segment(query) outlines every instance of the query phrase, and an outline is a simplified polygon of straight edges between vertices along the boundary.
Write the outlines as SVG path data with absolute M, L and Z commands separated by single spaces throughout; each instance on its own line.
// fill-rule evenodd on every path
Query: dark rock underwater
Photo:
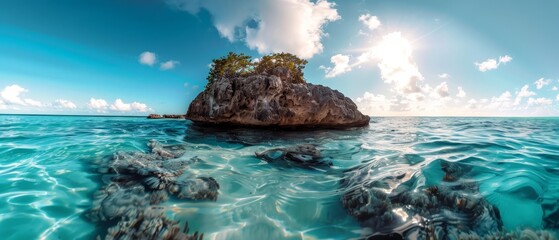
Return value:
M 440 161 L 440 168 L 444 174 L 440 185 L 415 187 L 416 177 L 408 173 L 371 180 L 370 173 L 372 168 L 378 168 L 378 164 L 369 164 L 342 171 L 328 171 L 323 174 L 339 174 L 343 175 L 339 184 L 340 200 L 348 214 L 356 218 L 365 230 L 362 237 L 369 239 L 555 239 L 553 232 L 539 230 L 523 229 L 508 231 L 504 228 L 499 209 L 480 196 L 478 183 L 467 177 L 472 167 L 458 163 Z M 201 159 L 196 157 L 184 158 L 186 148 L 182 145 L 165 146 L 152 139 L 148 144 L 151 152 L 118 152 L 110 159 L 99 164 L 98 169 L 107 184 L 96 193 L 92 208 L 87 214 L 88 218 L 95 222 L 103 222 L 112 224 L 106 230 L 106 239 L 203 239 L 204 234 L 197 231 L 189 235 L 188 222 L 181 227 L 179 222 L 168 218 L 165 213 L 165 208 L 158 205 L 172 198 L 200 201 L 217 201 L 220 185 L 212 176 L 197 176 L 189 172 Z M 330 169 L 333 165 L 332 158 L 323 155 L 319 146 L 308 144 L 281 148 L 272 148 L 254 155 L 270 164 L 281 167 L 306 169 L 310 171 L 317 169 Z M 555 212 L 542 220 L 546 223 L 555 222 Z

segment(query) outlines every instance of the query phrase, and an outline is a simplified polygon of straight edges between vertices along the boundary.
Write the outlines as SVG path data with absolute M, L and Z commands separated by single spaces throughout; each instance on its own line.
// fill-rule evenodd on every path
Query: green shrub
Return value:
M 271 74 L 274 69 L 278 67 L 282 67 L 288 69 L 291 75 L 289 79 L 284 79 L 296 83 L 304 83 L 303 70 L 308 60 L 301 59 L 294 55 L 289 53 L 276 53 L 264 56 L 260 60 L 255 62 L 247 55 L 230 52 L 227 56 L 212 60 L 211 68 L 207 78 L 208 82 L 208 85 L 222 78 L 228 78 L 245 77 L 256 74 Z

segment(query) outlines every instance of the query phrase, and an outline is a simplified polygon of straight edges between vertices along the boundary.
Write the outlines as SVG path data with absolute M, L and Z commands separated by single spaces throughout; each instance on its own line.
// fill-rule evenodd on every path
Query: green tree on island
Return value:
M 209 84 L 221 78 L 229 78 L 244 77 L 256 74 L 272 74 L 272 71 L 278 67 L 282 67 L 286 69 L 290 72 L 291 76 L 289 80 L 294 83 L 305 83 L 303 75 L 303 70 L 308 61 L 289 53 L 276 53 L 263 56 L 259 61 L 253 61 L 251 57 L 240 53 L 240 54 L 229 52 L 229 54 L 220 58 L 212 60 L 211 68 L 207 79 Z

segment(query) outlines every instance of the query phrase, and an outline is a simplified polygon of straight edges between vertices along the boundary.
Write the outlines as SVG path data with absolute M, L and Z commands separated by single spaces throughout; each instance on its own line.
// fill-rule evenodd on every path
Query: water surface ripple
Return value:
M 147 142 L 152 139 L 168 145 L 180 144 L 187 148 L 186 155 L 202 159 L 192 170 L 196 174 L 211 176 L 220 183 L 218 201 L 196 201 L 172 199 L 165 203 L 169 218 L 189 224 L 190 229 L 204 232 L 204 239 L 338 239 L 359 238 L 386 230 L 372 228 L 349 213 L 342 203 L 344 193 L 380 182 L 387 184 L 382 189 L 395 191 L 404 185 L 411 190 L 443 185 L 470 183 L 476 185 L 476 194 L 498 209 L 504 229 L 511 230 L 530 228 L 556 231 L 559 225 L 559 118 L 372 118 L 370 126 L 365 129 L 305 131 L 283 131 L 200 128 L 187 121 L 165 120 L 148 120 L 140 118 L 37 116 L 0 115 L 0 236 L 4 239 L 93 239 L 102 232 L 102 227 L 91 222 L 85 214 L 91 207 L 93 195 L 103 185 L 95 165 L 118 151 L 148 151 Z M 322 156 L 332 159 L 333 165 L 330 169 L 305 169 L 287 165 L 271 164 L 255 157 L 255 153 L 275 148 L 289 147 L 301 144 L 312 144 L 321 150 Z M 445 182 L 445 165 L 456 163 L 467 170 L 466 174 L 452 182 Z M 390 228 L 394 232 L 402 232 L 417 224 L 408 219 Z M 356 184 L 342 185 L 348 179 L 360 179 Z M 433 217 L 447 218 L 444 214 Z

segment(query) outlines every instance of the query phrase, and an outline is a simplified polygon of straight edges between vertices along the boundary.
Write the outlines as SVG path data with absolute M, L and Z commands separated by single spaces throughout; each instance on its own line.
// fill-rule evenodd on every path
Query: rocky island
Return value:
M 370 118 L 359 111 L 355 103 L 341 93 L 325 86 L 312 84 L 305 82 L 302 71 L 307 61 L 288 53 L 279 53 L 265 56 L 255 61 L 248 56 L 241 54 L 229 53 L 227 56 L 213 60 L 205 89 L 191 103 L 186 114 L 186 118 L 198 124 L 221 126 L 257 127 L 274 128 L 346 128 L 368 126 Z

